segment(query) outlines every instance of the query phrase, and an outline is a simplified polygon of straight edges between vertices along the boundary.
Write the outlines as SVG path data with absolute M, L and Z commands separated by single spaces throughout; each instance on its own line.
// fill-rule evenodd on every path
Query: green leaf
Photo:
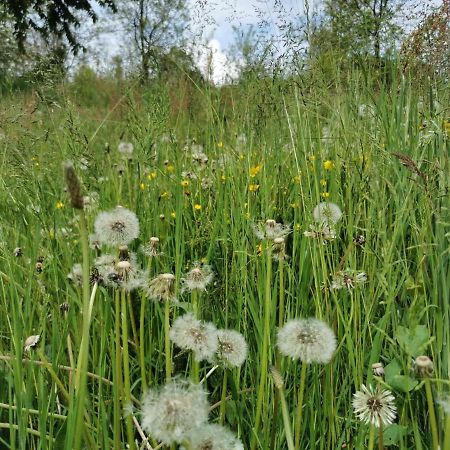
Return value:
M 401 375 L 402 369 L 399 362 L 395 358 L 392 362 L 385 367 L 385 380 L 394 390 L 402 392 L 410 392 L 418 383 L 418 381 L 406 375 Z
M 408 427 L 395 424 L 393 424 L 388 427 L 384 429 L 383 438 L 383 442 L 385 446 L 397 445 L 402 438 L 406 435 L 408 431 Z
M 414 357 L 419 355 L 423 353 L 426 346 L 430 338 L 429 331 L 427 327 L 423 325 L 417 325 L 411 329 L 401 326 L 397 326 L 396 334 L 397 340 L 404 351 L 409 355 Z

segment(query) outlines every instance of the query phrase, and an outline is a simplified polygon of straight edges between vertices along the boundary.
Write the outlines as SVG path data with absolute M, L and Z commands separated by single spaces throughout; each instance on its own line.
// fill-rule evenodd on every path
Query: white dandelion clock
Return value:
M 73 284 L 77 286 L 81 286 L 83 281 L 83 271 L 82 266 L 80 263 L 76 263 L 72 268 L 67 277 Z
M 202 264 L 199 262 L 195 262 L 192 269 L 184 275 L 181 281 L 182 283 L 182 292 L 189 291 L 191 292 L 197 290 L 206 290 L 206 286 L 210 284 L 213 280 L 214 276 L 211 266 L 206 264 Z
M 190 450 L 245 450 L 239 439 L 237 439 L 231 431 L 225 427 L 217 424 L 206 424 L 197 429 L 193 429 L 189 434 L 187 439 L 190 445 Z M 181 450 L 186 450 L 186 447 L 181 447 Z
M 142 428 L 155 439 L 167 445 L 175 443 L 181 443 L 193 429 L 201 427 L 208 421 L 208 406 L 207 395 L 201 386 L 192 383 L 188 381 L 183 381 L 176 379 L 168 383 L 161 390 L 149 390 L 143 399 L 142 412 Z
M 338 205 L 330 202 L 321 202 L 314 208 L 313 213 L 313 217 L 316 222 L 330 225 L 335 224 L 339 221 L 342 216 L 342 212 Z
M 24 351 L 28 352 L 37 345 L 40 339 L 40 335 L 34 335 L 27 337 L 24 343 Z
M 248 348 L 247 342 L 242 334 L 235 330 L 219 329 L 217 333 L 218 346 L 216 355 L 216 359 L 227 367 L 240 367 L 245 361 L 247 356 Z
M 376 427 L 385 426 L 392 424 L 396 417 L 396 413 L 395 398 L 390 391 L 376 387 L 375 389 L 371 386 L 362 385 L 362 390 L 355 393 L 352 403 L 356 416 L 363 422 L 367 424 L 371 424 Z
M 367 276 L 365 272 L 358 272 L 350 270 L 346 270 L 344 271 L 340 271 L 336 273 L 333 277 L 332 283 L 331 285 L 331 289 L 342 289 L 344 288 L 349 290 L 354 288 L 358 285 L 364 284 L 367 280 Z
M 280 353 L 293 359 L 299 359 L 305 363 L 319 363 L 324 364 L 330 361 L 336 348 L 336 338 L 334 333 L 326 323 L 318 319 L 312 318 L 306 319 L 293 319 L 288 321 L 283 327 L 279 329 L 277 342 Z
M 152 279 L 147 285 L 145 290 L 147 295 L 150 299 L 167 302 L 165 301 L 177 302 L 175 295 L 175 283 L 176 279 L 174 275 L 170 273 L 163 273 Z
M 119 206 L 112 210 L 100 213 L 97 217 L 94 225 L 96 233 L 100 242 L 112 246 L 126 245 L 138 237 L 139 233 L 139 222 L 135 213 L 123 207 Z
M 120 142 L 118 145 L 118 149 L 117 147 L 118 152 L 124 156 L 131 156 L 133 155 L 134 147 L 132 143 L 128 142 Z
M 218 347 L 217 330 L 215 326 L 211 323 L 205 323 L 195 318 L 193 314 L 189 313 L 177 318 L 170 329 L 169 335 L 171 340 L 181 349 L 193 351 L 195 361 L 210 360 L 217 351 Z

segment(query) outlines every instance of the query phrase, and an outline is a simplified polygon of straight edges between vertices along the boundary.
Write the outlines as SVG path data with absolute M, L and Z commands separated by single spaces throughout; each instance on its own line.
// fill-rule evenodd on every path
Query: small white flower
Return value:
M 362 385 L 362 390 L 355 393 L 352 403 L 355 413 L 360 420 L 365 423 L 374 425 L 375 427 L 386 426 L 392 424 L 396 416 L 395 398 L 389 390 L 385 390 L 378 387 L 374 388 L 370 385 L 367 389 L 365 385 Z
M 280 353 L 293 359 L 299 359 L 303 362 L 308 363 L 328 363 L 331 359 L 336 348 L 336 338 L 334 333 L 326 323 L 318 319 L 312 318 L 306 319 L 293 319 L 288 321 L 283 327 L 278 330 L 278 336 L 277 340 Z
M 196 361 L 206 360 L 210 360 L 216 352 L 218 348 L 217 329 L 212 323 L 206 323 L 198 320 L 191 312 L 177 318 L 171 327 L 169 335 L 171 340 L 181 349 L 193 351 Z

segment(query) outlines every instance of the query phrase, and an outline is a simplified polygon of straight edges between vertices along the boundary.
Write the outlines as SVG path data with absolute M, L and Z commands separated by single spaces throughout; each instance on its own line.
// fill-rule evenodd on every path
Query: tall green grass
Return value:
M 389 86 L 377 86 L 356 72 L 332 86 L 291 84 L 283 80 L 254 80 L 245 87 L 197 91 L 197 113 L 171 108 L 169 90 L 143 92 L 141 98 L 127 90 L 104 110 L 77 104 L 77 98 L 62 92 L 55 103 L 36 100 L 35 109 L 12 103 L 2 114 L 1 166 L 0 343 L 0 438 L 2 449 L 71 449 L 73 436 L 83 437 L 83 448 L 122 448 L 133 439 L 144 449 L 136 424 L 140 422 L 140 399 L 146 387 L 162 386 L 166 380 L 164 306 L 137 293 L 121 298 L 99 285 L 93 306 L 88 346 L 86 395 L 76 411 L 72 393 L 85 318 L 82 291 L 66 278 L 74 263 L 83 260 L 77 216 L 64 190 L 61 162 L 73 160 L 85 192 L 99 192 L 99 207 L 85 213 L 90 232 L 97 213 L 120 204 L 136 212 L 141 224 L 140 238 L 129 247 L 134 251 L 153 236 L 159 237 L 163 256 L 151 261 L 138 252 L 139 260 L 152 276 L 165 272 L 175 273 L 178 281 L 196 259 L 210 263 L 216 280 L 200 297 L 198 315 L 219 327 L 239 330 L 249 342 L 249 357 L 240 370 L 217 369 L 204 381 L 212 407 L 210 419 L 228 425 L 248 448 L 288 448 L 281 406 L 294 428 L 302 364 L 276 355 L 276 329 L 290 318 L 320 317 L 335 330 L 339 347 L 329 365 L 311 365 L 306 372 L 300 443 L 302 449 L 367 448 L 370 428 L 356 420 L 352 410 L 352 394 L 364 384 L 379 384 L 395 393 L 398 421 L 384 430 L 384 445 L 401 449 L 432 449 L 429 408 L 424 381 L 412 373 L 413 358 L 424 353 L 434 360 L 434 373 L 429 380 L 441 447 L 448 441 L 444 412 L 438 401 L 447 395 L 450 380 L 448 155 L 450 139 L 444 123 L 448 118 L 448 90 L 416 87 L 412 81 L 398 79 Z M 313 206 L 324 200 L 338 204 L 344 213 L 335 240 L 323 245 L 302 235 L 312 223 Z M 287 261 L 275 263 L 252 232 L 251 224 L 268 219 L 293 225 L 286 247 Z M 352 290 L 328 290 L 334 272 L 348 268 L 367 272 L 368 282 Z M 191 358 L 171 348 L 172 375 L 190 376 Z M 185 140 L 195 138 L 210 160 L 200 169 L 185 149 Z M 128 330 L 127 381 L 123 386 L 123 367 L 116 360 L 121 344 L 119 333 Z M 286 404 L 282 405 L 267 369 L 278 361 Z M 123 162 L 116 149 L 120 140 L 134 143 L 134 159 Z M 132 335 L 132 315 L 146 351 L 142 359 Z M 22 349 L 26 337 L 40 333 L 40 343 L 28 353 Z M 384 379 L 373 379 L 371 365 L 381 361 L 387 369 Z M 183 171 L 193 172 L 197 177 L 182 187 Z M 213 365 L 200 363 L 199 378 L 203 379 Z M 170 308 L 170 323 L 183 312 L 183 307 Z M 191 296 L 178 292 L 179 299 L 190 309 Z M 359 234 L 366 238 L 363 247 L 352 242 Z M 34 264 L 43 256 L 43 271 L 38 273 Z M 366 115 L 359 114 L 361 104 L 371 105 Z M 13 255 L 16 246 L 24 250 L 21 258 Z M 333 162 L 330 171 L 324 168 L 324 161 Z M 285 304 L 280 318 L 280 296 Z M 66 313 L 60 307 L 63 303 L 70 305 Z M 245 133 L 245 144 L 236 138 Z

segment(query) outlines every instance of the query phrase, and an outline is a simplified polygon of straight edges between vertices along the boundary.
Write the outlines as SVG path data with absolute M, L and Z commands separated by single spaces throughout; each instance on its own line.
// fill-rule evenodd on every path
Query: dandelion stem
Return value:
M 299 389 L 298 394 L 297 411 L 295 421 L 295 449 L 299 449 L 300 447 L 302 419 L 303 411 L 303 404 L 304 392 L 306 376 L 306 370 L 308 365 L 306 362 L 302 362 L 301 371 L 301 376 Z
M 220 425 L 224 425 L 225 415 L 226 398 L 227 388 L 227 380 L 228 370 L 224 369 L 221 398 L 220 409 L 220 417 L 219 421 Z
M 121 450 L 121 438 L 120 421 L 121 417 L 120 396 L 122 391 L 121 356 L 120 333 L 120 302 L 119 291 L 116 289 L 115 296 L 115 371 L 115 376 L 114 383 L 116 387 L 113 391 L 114 399 L 114 450 Z
M 260 355 L 261 360 L 260 371 L 260 376 L 257 400 L 255 416 L 254 432 L 253 434 L 250 448 L 253 450 L 256 448 L 257 435 L 259 430 L 265 393 L 268 367 L 269 349 L 270 327 L 271 298 L 272 280 L 272 255 L 270 245 L 267 249 L 266 260 L 266 277 L 264 309 L 264 323 L 262 349 Z
M 121 298 L 121 308 L 122 330 L 123 361 L 123 372 L 124 376 L 123 395 L 123 401 L 126 406 L 130 405 L 131 401 L 131 396 L 130 398 L 131 390 L 130 377 L 129 362 L 128 339 L 127 307 L 127 296 L 125 291 L 122 288 L 120 292 Z M 128 448 L 135 450 L 134 431 L 131 414 L 127 414 L 125 418 L 126 428 L 127 432 Z
M 429 418 L 432 437 L 432 446 L 433 450 L 439 450 L 439 440 L 437 424 L 435 412 L 431 387 L 430 380 L 427 378 L 425 378 L 425 388 L 428 406 L 429 412 Z
M 370 425 L 369 440 L 368 446 L 367 449 L 369 450 L 373 450 L 374 446 L 375 436 L 375 427 L 374 425 Z
M 170 303 L 168 299 L 166 299 L 164 305 L 165 305 L 164 328 L 165 350 L 165 360 L 166 382 L 170 381 L 171 377 L 172 368 L 171 355 L 171 346 L 169 334 L 170 328 Z
M 450 414 L 447 415 L 447 416 L 445 428 L 445 433 L 444 444 L 443 448 L 445 449 L 450 448 Z
M 381 418 L 379 418 L 378 437 L 378 450 L 384 450 L 384 446 L 383 431 L 383 424 Z
M 146 301 L 143 295 L 141 297 L 140 313 L 139 328 L 139 354 L 140 358 L 141 380 L 142 392 L 145 392 L 147 388 L 146 372 L 145 361 L 145 327 L 144 329 L 145 315 Z

